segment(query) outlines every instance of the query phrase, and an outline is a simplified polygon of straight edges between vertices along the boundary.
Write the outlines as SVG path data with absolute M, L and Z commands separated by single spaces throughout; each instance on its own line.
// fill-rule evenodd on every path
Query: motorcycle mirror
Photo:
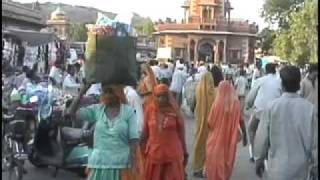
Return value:
M 33 103 L 34 103 L 38 102 L 38 97 L 37 96 L 33 96 L 30 98 L 30 102 Z

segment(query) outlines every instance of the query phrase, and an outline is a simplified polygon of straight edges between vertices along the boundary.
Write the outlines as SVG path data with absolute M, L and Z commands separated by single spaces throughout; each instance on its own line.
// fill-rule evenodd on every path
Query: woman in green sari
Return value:
M 135 110 L 128 105 L 126 105 L 126 99 L 123 91 L 123 87 L 119 85 L 102 85 L 103 93 L 101 99 L 101 103 L 78 109 L 79 105 L 80 99 L 85 93 L 90 86 L 86 86 L 81 89 L 79 95 L 73 102 L 67 112 L 69 114 L 76 114 L 79 119 L 83 121 L 88 121 L 95 124 L 94 139 L 93 151 L 88 160 L 89 180 L 128 180 L 135 179 L 132 174 L 137 173 L 138 169 L 136 165 L 136 151 L 139 136 L 138 131 Z

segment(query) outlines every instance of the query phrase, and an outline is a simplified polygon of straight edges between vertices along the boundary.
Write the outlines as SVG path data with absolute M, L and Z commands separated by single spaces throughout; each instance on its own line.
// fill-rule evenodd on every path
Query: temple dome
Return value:
M 58 7 L 57 8 L 57 9 L 51 13 L 51 20 L 66 20 L 67 18 L 66 19 L 66 14 L 65 12 L 61 10 L 60 6 Z

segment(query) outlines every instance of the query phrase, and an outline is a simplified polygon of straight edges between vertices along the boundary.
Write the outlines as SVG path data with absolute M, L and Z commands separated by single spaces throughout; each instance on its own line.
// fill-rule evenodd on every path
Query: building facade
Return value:
M 32 8 L 26 7 L 17 3 L 7 0 L 3 0 L 2 3 L 2 28 L 3 30 L 8 29 L 19 29 L 28 30 L 39 31 L 46 26 L 45 20 L 42 17 L 40 11 L 40 7 L 38 2 L 34 3 Z
M 217 63 L 226 63 L 237 64 L 246 62 L 251 63 L 254 61 L 254 56 L 255 42 L 258 30 L 258 26 L 254 23 L 249 23 L 248 21 L 231 19 L 230 14 L 232 8 L 228 0 L 191 0 L 185 2 L 182 6 L 184 9 L 184 18 L 182 23 L 156 23 L 156 32 L 152 34 L 155 35 L 157 47 L 170 47 L 173 53 L 172 58 L 182 58 L 189 61 L 200 61 L 200 60 Z

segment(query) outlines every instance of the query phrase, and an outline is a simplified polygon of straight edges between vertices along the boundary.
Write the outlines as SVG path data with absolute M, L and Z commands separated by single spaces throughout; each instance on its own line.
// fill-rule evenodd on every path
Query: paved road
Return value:
M 242 147 L 242 143 L 239 143 L 236 160 L 233 173 L 232 180 L 254 180 L 258 179 L 254 173 L 254 165 L 248 161 L 248 152 L 247 147 Z M 59 179 L 60 180 L 79 180 L 80 178 L 73 174 L 62 170 L 59 171 L 57 177 L 55 178 L 52 177 L 54 170 L 53 168 L 41 169 L 37 169 L 35 168 L 27 162 L 26 167 L 28 172 L 25 176 L 24 180 L 55 180 Z M 187 140 L 188 151 L 190 155 L 189 163 L 187 168 L 188 176 L 188 180 L 199 180 L 201 179 L 192 177 L 191 167 L 192 153 L 192 149 L 194 138 L 194 118 L 186 116 Z M 8 180 L 8 173 L 4 172 L 3 171 L 2 176 L 2 180 Z M 248 111 L 245 116 L 248 117 L 249 113 Z

